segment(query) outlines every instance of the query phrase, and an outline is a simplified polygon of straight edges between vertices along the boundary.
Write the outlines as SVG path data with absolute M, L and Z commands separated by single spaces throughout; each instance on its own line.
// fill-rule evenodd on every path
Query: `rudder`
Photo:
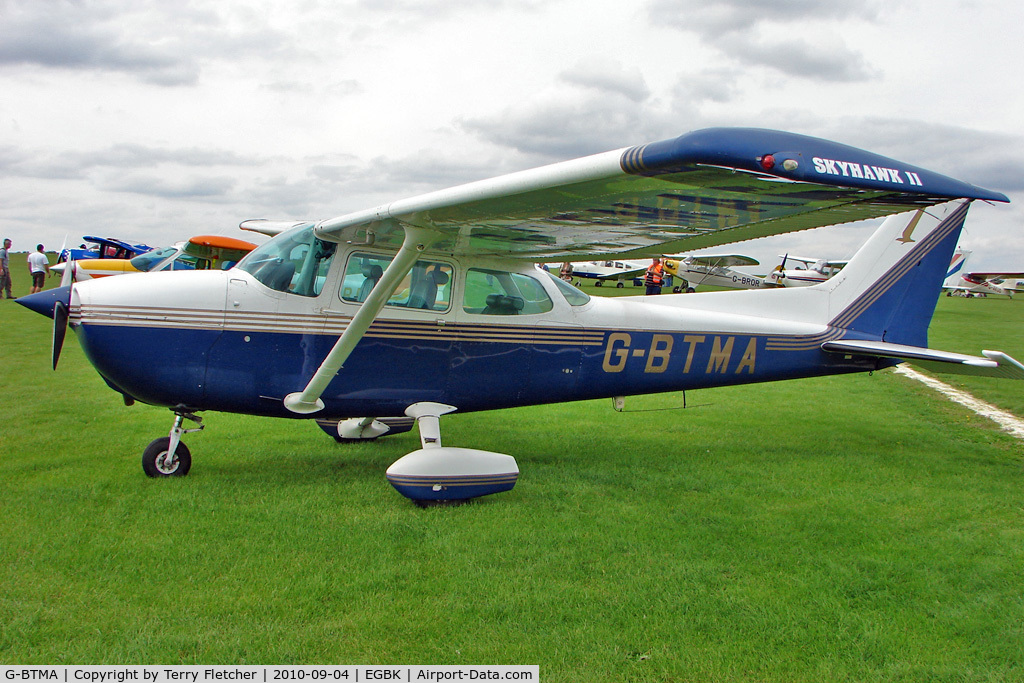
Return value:
M 915 346 L 927 346 L 927 332 L 937 300 L 971 202 L 964 200 L 890 217 L 859 251 L 844 270 L 825 285 L 830 287 L 830 309 L 838 312 L 828 324 L 832 327 L 847 330 L 862 337 Z

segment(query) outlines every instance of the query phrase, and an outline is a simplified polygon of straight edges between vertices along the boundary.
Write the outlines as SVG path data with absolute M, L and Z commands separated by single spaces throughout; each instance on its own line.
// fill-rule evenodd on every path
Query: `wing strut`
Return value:
M 294 413 L 306 414 L 317 412 L 325 407 L 320 397 L 400 283 L 412 269 L 420 253 L 440 237 L 436 232 L 412 226 L 404 225 L 405 234 L 402 246 L 338 340 L 302 391 L 288 394 L 283 401 L 286 408 Z

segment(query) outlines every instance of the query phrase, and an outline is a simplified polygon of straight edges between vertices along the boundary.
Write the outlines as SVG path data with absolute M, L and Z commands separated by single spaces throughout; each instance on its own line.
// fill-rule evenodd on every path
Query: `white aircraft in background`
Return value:
M 799 257 L 786 254 L 781 256 L 783 262 L 764 278 L 766 285 L 774 287 L 795 287 L 808 286 L 821 283 L 831 278 L 850 262 L 846 260 L 827 260 L 815 258 Z M 802 265 L 787 269 L 787 263 L 794 262 Z
M 966 271 L 966 264 L 973 252 L 958 247 L 951 260 L 947 276 L 943 283 L 947 296 L 957 296 L 971 298 L 977 296 L 986 296 L 992 294 L 1013 297 L 1014 292 L 1024 290 L 1024 273 L 972 272 Z
M 573 263 L 572 276 L 587 279 L 596 279 L 595 286 L 601 286 L 606 282 L 612 281 L 616 283 L 616 287 L 623 288 L 626 282 L 643 276 L 651 262 L 650 260 L 603 260 Z M 558 264 L 549 264 L 550 267 L 557 271 Z
M 693 293 L 698 285 L 706 285 L 740 289 L 758 289 L 764 286 L 764 279 L 755 275 L 734 270 L 735 267 L 758 266 L 760 262 L 751 257 L 735 254 L 709 254 L 707 255 L 692 255 L 680 257 L 666 257 L 663 261 L 665 272 L 682 279 L 681 283 L 673 286 L 673 293 L 685 292 Z
M 735 254 L 709 254 L 705 255 L 669 255 L 662 259 L 665 274 L 681 280 L 672 284 L 672 292 L 677 293 L 684 292 L 693 293 L 700 284 L 741 289 L 756 289 L 764 285 L 764 279 L 757 276 L 731 269 L 737 267 L 760 265 L 757 260 L 747 256 Z M 602 286 L 605 281 L 615 281 L 617 287 L 622 288 L 627 281 L 641 280 L 652 262 L 648 260 L 612 260 L 588 262 L 573 264 L 572 276 L 597 280 L 594 286 Z
M 200 410 L 332 422 L 339 438 L 365 441 L 400 432 L 402 416 L 417 421 L 421 447 L 392 464 L 385 477 L 401 494 L 421 502 L 464 500 L 512 489 L 520 472 L 512 455 L 441 445 L 439 417 L 453 411 L 466 412 L 878 370 L 906 361 L 937 371 L 1024 379 L 1024 365 L 995 350 L 975 356 L 928 349 L 927 332 L 941 283 L 973 199 L 1006 202 L 1007 196 L 847 145 L 770 130 L 716 128 L 441 190 L 317 222 L 300 221 L 255 249 L 231 270 L 150 273 L 94 279 L 22 297 L 19 303 L 53 318 L 55 360 L 69 324 L 99 375 L 129 405 L 139 401 L 168 408 L 175 417 L 169 433 L 154 440 L 142 454 L 143 471 L 151 477 L 184 476 L 193 459 L 181 436 L 201 428 Z M 654 296 L 592 297 L 538 268 L 535 263 L 586 261 L 614 253 L 627 260 L 712 248 L 717 245 L 889 215 L 839 275 L 815 287 Z M 829 398 L 841 409 L 845 397 L 840 391 Z

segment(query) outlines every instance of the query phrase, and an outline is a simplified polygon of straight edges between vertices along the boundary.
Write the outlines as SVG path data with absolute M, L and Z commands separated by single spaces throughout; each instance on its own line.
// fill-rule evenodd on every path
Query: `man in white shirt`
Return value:
M 31 293 L 35 293 L 41 291 L 45 284 L 45 278 L 49 270 L 48 260 L 44 252 L 44 246 L 38 243 L 36 252 L 28 254 L 28 265 L 33 281 Z
M 2 298 L 5 292 L 8 299 L 12 299 L 11 284 L 11 277 L 9 267 L 9 250 L 12 244 L 9 238 L 3 240 L 3 247 L 0 251 L 0 298 Z

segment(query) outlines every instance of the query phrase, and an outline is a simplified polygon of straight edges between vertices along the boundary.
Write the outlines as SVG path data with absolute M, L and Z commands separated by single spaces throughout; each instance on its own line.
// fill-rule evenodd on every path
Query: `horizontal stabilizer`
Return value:
M 820 348 L 828 352 L 897 359 L 909 362 L 933 372 L 995 377 L 1010 379 L 1024 379 L 1024 365 L 1004 353 L 995 351 L 983 351 L 984 356 L 975 356 L 880 341 L 839 340 L 824 342 Z

